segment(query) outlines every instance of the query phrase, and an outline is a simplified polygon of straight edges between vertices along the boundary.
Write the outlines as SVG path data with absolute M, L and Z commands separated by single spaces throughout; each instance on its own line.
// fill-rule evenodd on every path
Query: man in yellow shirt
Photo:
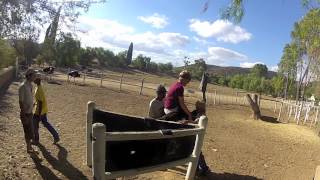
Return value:
M 41 79 L 40 74 L 37 74 L 36 78 L 35 78 L 34 82 L 37 86 L 36 90 L 35 91 L 35 100 L 36 102 L 34 110 L 34 137 L 35 135 L 33 144 L 38 144 L 39 142 L 39 122 L 41 121 L 42 123 L 52 135 L 54 139 L 54 144 L 55 144 L 60 140 L 59 136 L 57 132 L 53 127 L 48 121 L 47 116 L 48 111 L 46 99 L 44 91 L 41 85 Z

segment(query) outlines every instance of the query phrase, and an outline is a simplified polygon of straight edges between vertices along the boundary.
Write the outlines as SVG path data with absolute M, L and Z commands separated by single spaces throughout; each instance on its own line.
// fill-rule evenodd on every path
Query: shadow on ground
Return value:
M 263 180 L 258 178 L 257 178 L 253 176 L 245 175 L 241 175 L 230 173 L 216 173 L 212 172 L 210 173 L 205 176 L 196 178 L 198 180 Z
M 281 122 L 277 121 L 277 118 L 269 116 L 261 116 L 261 120 L 266 122 L 273 123 L 279 123 Z
M 205 176 L 196 176 L 195 180 L 263 180 L 258 178 L 257 178 L 253 176 L 245 175 L 241 175 L 230 173 L 225 173 L 227 172 L 221 173 L 210 172 Z M 167 170 L 172 171 L 177 174 L 184 176 L 186 175 L 186 172 L 187 166 L 183 166 L 179 167 L 174 167 Z
M 51 164 L 52 168 L 58 171 L 62 174 L 68 179 L 88 179 L 80 170 L 75 167 L 67 160 L 68 152 L 63 146 L 59 145 L 56 146 L 59 148 L 58 154 L 58 158 L 52 156 L 50 152 L 41 144 L 38 145 L 38 146 L 44 157 L 47 161 L 50 165 Z M 38 158 L 34 157 L 32 157 L 33 160 L 40 175 L 41 175 L 42 179 L 58 179 L 54 173 L 47 167 L 43 166 Z

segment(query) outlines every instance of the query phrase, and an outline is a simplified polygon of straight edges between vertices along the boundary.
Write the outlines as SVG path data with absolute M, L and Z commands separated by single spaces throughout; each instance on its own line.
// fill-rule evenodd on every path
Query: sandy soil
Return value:
M 43 84 L 47 95 L 49 110 L 48 116 L 49 120 L 58 130 L 61 137 L 61 141 L 58 146 L 52 144 L 52 137 L 41 125 L 40 136 L 41 145 L 37 148 L 40 153 L 38 157 L 30 157 L 26 152 L 23 136 L 22 126 L 18 118 L 18 101 L 17 94 L 18 82 L 14 82 L 9 88 L 7 92 L 0 100 L 0 179 L 91 179 L 91 171 L 85 164 L 85 123 L 86 103 L 90 100 L 94 100 L 99 108 L 129 114 L 143 116 L 147 116 L 148 103 L 153 97 L 144 95 L 140 96 L 135 92 L 129 91 L 118 92 L 118 90 L 91 86 L 81 86 L 69 84 Z M 244 106 L 221 105 L 208 108 L 209 125 L 204 142 L 203 151 L 212 172 L 208 177 L 201 179 L 302 179 L 312 179 L 316 166 L 320 164 L 320 145 L 319 138 L 313 131 L 306 127 L 289 124 L 276 123 L 273 112 L 263 111 L 263 121 L 256 121 L 251 119 L 251 113 L 249 108 Z M 185 167 L 178 167 L 167 170 L 151 173 L 129 178 L 130 179 L 184 179 Z

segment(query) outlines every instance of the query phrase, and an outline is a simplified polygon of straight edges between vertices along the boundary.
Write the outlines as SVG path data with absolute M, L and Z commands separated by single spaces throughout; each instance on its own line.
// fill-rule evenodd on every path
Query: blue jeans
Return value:
M 42 123 L 52 135 L 54 139 L 54 140 L 58 140 L 59 138 L 59 136 L 57 132 L 53 127 L 48 121 L 47 116 L 46 114 L 42 115 L 35 115 L 33 116 L 34 122 L 34 138 L 35 142 L 39 142 L 39 122 L 41 121 Z

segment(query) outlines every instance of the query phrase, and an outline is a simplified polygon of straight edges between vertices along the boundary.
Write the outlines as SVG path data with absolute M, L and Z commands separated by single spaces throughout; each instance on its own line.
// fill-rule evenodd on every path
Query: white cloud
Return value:
M 235 62 L 249 61 L 249 58 L 243 54 L 230 49 L 228 49 L 221 47 L 215 47 L 213 46 L 206 49 L 201 48 L 196 51 L 185 50 L 184 48 L 191 40 L 188 36 L 175 32 L 163 32 L 157 33 L 149 31 L 145 32 L 137 32 L 132 26 L 125 25 L 113 20 L 103 19 L 98 19 L 86 17 L 80 17 L 78 20 L 79 24 L 75 27 L 81 31 L 75 33 L 81 41 L 82 46 L 101 47 L 112 50 L 116 53 L 120 51 L 126 50 L 132 41 L 134 45 L 134 57 L 141 53 L 152 58 L 152 61 L 165 63 L 170 62 L 175 66 L 179 66 L 183 65 L 184 56 L 190 57 L 190 61 L 201 58 L 205 59 L 208 64 L 222 65 L 225 66 L 231 65 Z M 66 27 L 62 27 L 63 32 L 67 32 Z M 208 42 L 201 38 L 198 38 L 199 41 Z M 195 42 L 197 37 L 192 37 Z
M 164 15 L 161 15 L 157 13 L 152 14 L 154 15 L 148 16 L 138 16 L 137 18 L 142 21 L 148 24 L 151 24 L 152 26 L 153 27 L 159 29 L 163 28 L 169 24 L 168 22 L 168 18 Z
M 258 64 L 265 64 L 261 62 L 242 62 L 244 63 L 240 63 L 240 67 L 247 68 L 251 68 L 255 65 Z
M 251 39 L 252 35 L 252 34 L 248 32 L 244 29 L 239 26 L 235 25 L 228 21 L 224 20 L 216 20 L 215 22 L 211 23 L 207 21 L 201 21 L 197 19 L 192 19 L 191 18 L 189 27 L 191 31 L 195 32 L 200 36 L 204 38 L 207 38 L 212 37 L 217 39 L 217 41 L 229 42 L 234 44 L 238 43 L 242 41 L 247 41 Z
M 79 20 L 79 27 L 83 33 L 78 33 L 78 35 L 81 39 L 82 43 L 86 46 L 90 46 L 94 47 L 99 46 L 110 48 L 110 46 L 114 46 L 120 48 L 127 48 L 132 41 L 133 41 L 135 50 L 144 51 L 148 51 L 158 53 L 166 53 L 168 48 L 169 49 L 185 46 L 189 41 L 189 37 L 180 33 L 170 32 L 155 33 L 148 31 L 149 32 L 137 33 L 135 32 L 134 28 L 121 24 L 116 21 L 109 20 L 105 19 L 96 19 L 85 17 L 81 17 Z
M 218 59 L 222 60 L 226 60 L 228 61 L 232 60 L 241 61 L 247 60 L 248 58 L 247 56 L 235 51 L 221 47 L 209 47 L 208 50 L 208 52 L 210 59 L 214 59 L 218 60 Z
M 189 57 L 193 64 L 193 60 L 197 59 L 202 58 L 206 61 L 207 64 L 211 64 L 223 66 L 229 66 L 230 64 L 234 64 L 234 62 L 243 61 L 249 60 L 249 58 L 245 55 L 235 51 L 221 47 L 209 47 L 206 51 L 188 52 L 190 51 L 181 50 L 181 49 L 173 51 L 172 56 L 176 57 L 176 59 L 179 59 L 179 65 L 183 65 L 183 57 L 185 56 Z
M 204 45 L 214 45 L 214 43 L 212 42 L 210 42 L 204 39 L 194 36 L 193 35 L 193 40 L 198 43 L 200 43 Z
M 275 66 L 271 66 L 267 68 L 271 71 L 277 72 L 278 70 L 278 66 L 276 64 Z

